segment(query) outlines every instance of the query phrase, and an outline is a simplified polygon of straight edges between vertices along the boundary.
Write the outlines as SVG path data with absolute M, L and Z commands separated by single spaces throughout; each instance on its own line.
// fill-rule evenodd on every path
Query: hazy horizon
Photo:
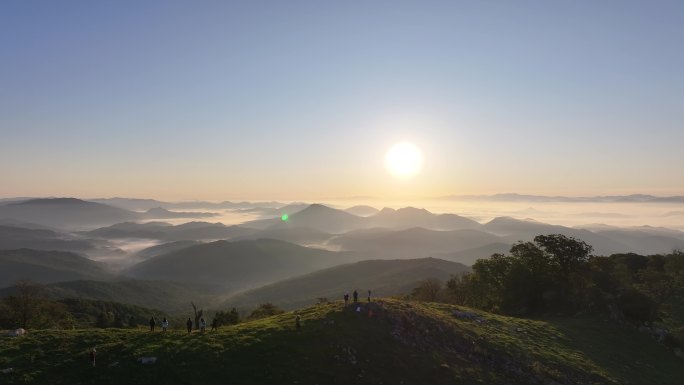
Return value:
M 548 200 L 536 201 L 524 199 L 516 200 L 487 200 L 488 196 L 482 196 L 482 199 L 435 199 L 392 200 L 366 197 L 355 197 L 348 199 L 292 200 L 251 200 L 249 207 L 259 207 L 258 202 L 279 204 L 271 207 L 276 208 L 295 203 L 322 204 L 339 209 L 346 209 L 354 206 L 365 205 L 380 209 L 386 207 L 396 209 L 407 207 L 414 207 L 427 210 L 437 214 L 457 214 L 484 223 L 498 217 L 511 217 L 524 220 L 529 219 L 554 225 L 591 227 L 597 225 L 606 225 L 624 228 L 645 226 L 664 227 L 684 231 L 684 202 L 627 202 L 621 201 L 603 202 L 598 200 L 576 201 L 567 202 Z M 236 225 L 252 220 L 265 218 L 261 211 L 245 211 L 198 206 L 191 208 L 172 208 L 173 211 L 213 212 L 216 216 L 204 218 L 165 218 L 161 220 L 175 225 L 194 221 L 219 222 L 229 225 Z M 218 203 L 226 201 L 239 202 L 244 201 L 239 199 L 225 199 L 213 201 L 193 200 L 166 201 L 161 199 L 160 203 L 184 203 L 199 202 Z M 128 197 L 122 199 L 152 199 L 149 197 Z M 92 197 L 88 198 L 76 197 L 85 200 L 112 198 Z M 267 214 L 265 217 L 272 217 L 280 214 Z M 117 203 L 105 202 L 116 207 Z M 6 199 L 11 197 L 0 197 Z

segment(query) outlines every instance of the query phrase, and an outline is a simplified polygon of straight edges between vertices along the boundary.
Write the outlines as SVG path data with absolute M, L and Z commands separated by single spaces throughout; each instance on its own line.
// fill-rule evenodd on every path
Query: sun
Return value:
M 386 167 L 393 176 L 403 179 L 409 178 L 417 174 L 421 170 L 423 161 L 421 152 L 419 148 L 410 142 L 402 142 L 394 145 L 387 151 L 385 158 Z

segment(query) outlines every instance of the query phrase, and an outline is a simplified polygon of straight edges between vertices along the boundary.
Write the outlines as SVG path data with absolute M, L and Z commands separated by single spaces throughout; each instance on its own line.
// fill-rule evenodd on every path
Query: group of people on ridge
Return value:
M 206 322 L 204 318 L 199 318 L 199 328 L 201 333 L 204 333 L 206 330 Z M 192 334 L 193 324 L 193 320 L 189 317 L 186 322 L 186 325 L 188 334 Z M 150 331 L 154 332 L 157 323 L 153 315 L 150 319 L 149 323 L 150 327 Z M 166 332 L 169 326 L 169 321 L 165 318 L 161 321 L 162 331 Z M 352 294 L 353 302 L 358 304 L 359 296 L 359 292 L 355 289 Z M 350 301 L 350 297 L 349 293 L 345 293 L 343 298 L 344 298 L 345 305 L 349 305 Z M 214 319 L 212 323 L 212 331 L 218 330 L 218 320 Z M 301 326 L 301 317 L 297 314 L 296 321 L 296 327 L 298 330 Z M 372 293 L 370 289 L 367 292 L 367 300 L 369 304 L 371 301 L 371 297 Z
M 202 334 L 206 331 L 206 322 L 204 318 L 200 318 L 198 326 Z M 186 322 L 186 326 L 187 328 L 188 334 L 192 334 L 193 323 L 192 319 L 189 317 Z M 162 321 L 161 320 L 162 331 L 165 332 L 168 330 L 169 325 L 169 321 L 164 317 Z M 151 332 L 154 332 L 157 322 L 153 315 L 150 319 L 149 324 Z M 218 329 L 218 320 L 214 319 L 212 323 L 212 331 Z
M 353 302 L 356 303 L 358 302 L 358 297 L 359 295 L 357 290 L 355 289 L 353 293 L 352 294 L 353 298 Z M 350 300 L 350 296 L 348 292 L 344 294 L 344 299 L 345 305 L 348 305 Z M 367 300 L 369 304 L 371 301 L 371 290 L 368 290 L 368 293 Z
M 199 328 L 201 333 L 206 332 L 206 322 L 204 318 L 199 318 Z M 193 324 L 193 320 L 189 317 L 186 322 L 186 325 L 188 334 L 192 334 Z M 154 333 L 157 322 L 153 315 L 149 321 L 150 331 Z M 96 353 L 96 349 L 92 348 L 89 355 L 90 360 L 92 365 L 95 366 Z M 169 322 L 166 317 L 161 322 L 162 331 L 166 332 L 169 326 Z M 296 329 L 300 331 L 301 325 L 301 315 L 296 315 L 295 321 Z M 353 302 L 358 304 L 359 295 L 357 290 L 355 289 L 352 294 Z M 345 305 L 349 305 L 350 301 L 350 297 L 349 293 L 345 293 L 343 298 L 344 298 Z M 214 319 L 212 322 L 212 331 L 218 330 L 218 320 Z M 367 301 L 371 303 L 371 290 L 368 290 Z
M 168 328 L 169 324 L 169 321 L 165 318 L 164 317 L 161 323 L 163 333 L 164 332 L 166 332 Z M 156 321 L 154 317 L 151 317 L 150 321 L 149 322 L 150 327 L 150 331 L 154 332 L 155 327 L 156 325 Z

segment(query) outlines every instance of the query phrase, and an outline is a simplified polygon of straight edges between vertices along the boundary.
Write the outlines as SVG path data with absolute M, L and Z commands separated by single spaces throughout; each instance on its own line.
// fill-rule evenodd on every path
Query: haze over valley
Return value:
M 684 249 L 684 234 L 676 224 L 676 215 L 668 215 L 684 205 L 677 197 L 667 198 L 665 202 L 643 202 L 644 197 L 612 197 L 608 202 L 598 202 L 600 198 L 583 198 L 589 202 L 558 203 L 559 198 L 513 196 L 507 199 L 478 196 L 479 214 L 470 209 L 467 216 L 452 212 L 436 212 L 414 207 L 372 207 L 373 201 L 344 207 L 339 201 L 329 204 L 294 202 L 167 202 L 145 199 L 9 198 L 0 203 L 0 249 L 26 249 L 71 252 L 101 264 L 102 268 L 119 277 L 139 278 L 224 285 L 228 291 L 250 288 L 307 273 L 320 268 L 363 260 L 438 258 L 470 266 L 478 259 L 497 253 L 504 253 L 517 241 L 530 241 L 538 234 L 562 234 L 584 240 L 592 245 L 597 256 L 633 252 L 644 254 L 659 254 Z M 273 266 L 275 262 L 258 261 L 267 256 L 260 254 L 265 240 L 272 240 L 269 248 L 283 254 L 287 248 L 300 248 L 321 254 L 308 262 L 303 260 L 301 266 L 285 269 Z M 203 258 L 219 258 L 227 263 L 238 263 L 238 257 L 281 271 L 278 276 L 271 276 L 264 270 L 255 270 L 255 276 L 244 275 L 243 268 L 227 267 L 226 273 L 215 271 L 219 259 L 201 263 Z M 560 218 L 558 223 L 543 221 L 550 213 L 543 204 L 554 204 L 553 218 Z M 171 263 L 173 259 L 190 263 L 196 271 Z M 515 210 L 515 205 L 532 205 L 545 209 Z M 240 283 L 225 275 L 229 271 L 242 275 Z M 589 211 L 596 205 L 603 205 L 604 215 Z M 664 222 L 642 222 L 642 227 L 631 224 L 659 217 Z M 626 215 L 604 213 L 634 208 Z M 48 283 L 58 281 L 45 276 L 41 281 Z M 587 224 L 570 226 L 561 224 L 578 222 Z M 663 225 L 671 220 L 671 228 Z

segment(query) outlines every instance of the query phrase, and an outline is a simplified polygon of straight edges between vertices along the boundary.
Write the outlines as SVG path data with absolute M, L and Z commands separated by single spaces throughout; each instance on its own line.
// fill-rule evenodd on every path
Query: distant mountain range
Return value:
M 109 225 L 119 222 L 141 220 L 177 218 L 200 218 L 216 216 L 216 213 L 190 212 L 174 212 L 158 207 L 151 208 L 144 212 L 137 212 L 101 203 L 86 201 L 74 198 L 41 198 L 21 201 L 11 201 L 0 204 L 0 220 L 7 222 L 24 222 L 58 228 L 79 228 Z
M 281 218 L 258 220 L 245 223 L 241 226 L 259 229 L 298 227 L 306 227 L 330 233 L 338 234 L 354 230 L 381 227 L 399 229 L 415 227 L 423 227 L 438 230 L 447 230 L 470 229 L 478 228 L 480 224 L 474 220 L 453 214 L 434 214 L 424 209 L 409 207 L 398 209 L 385 208 L 370 216 L 358 216 L 343 210 L 336 209 L 320 204 L 312 204 L 306 208 L 289 216 L 287 220 L 282 220 Z
M 607 230 L 589 230 L 581 228 L 573 228 L 548 224 L 531 220 L 521 220 L 508 217 L 499 217 L 483 225 L 483 230 L 500 236 L 506 241 L 510 242 L 531 240 L 538 234 L 562 234 L 580 239 L 593 246 L 595 255 L 608 255 L 616 253 L 635 252 L 645 254 L 667 253 L 675 249 L 682 249 L 684 238 L 684 232 L 669 229 L 661 230 L 654 228 L 618 228 Z
M 167 202 L 150 199 L 124 198 L 117 197 L 115 198 L 100 198 L 88 199 L 88 201 L 105 204 L 133 211 L 145 211 L 154 208 L 159 207 L 167 209 L 203 209 L 214 210 L 237 209 L 241 209 L 257 207 L 274 208 L 285 206 L 285 203 L 271 201 L 269 202 L 234 202 L 226 201 L 220 202 L 198 201 L 172 202 Z
M 451 275 L 465 271 L 478 259 L 509 251 L 514 242 L 529 241 L 539 234 L 562 234 L 580 239 L 592 245 L 597 256 L 631 252 L 642 254 L 668 253 L 675 249 L 684 249 L 684 232 L 662 227 L 620 227 L 597 224 L 569 227 L 510 217 L 497 217 L 485 223 L 454 214 L 437 214 L 421 208 L 407 207 L 398 209 L 357 206 L 339 209 L 320 204 L 265 202 L 210 202 L 168 203 L 153 200 L 116 198 L 94 202 L 71 198 L 0 199 L 0 287 L 12 286 L 18 279 L 27 278 L 48 285 L 48 294 L 54 298 L 81 298 L 128 303 L 176 312 L 186 312 L 190 301 L 199 301 L 206 307 L 216 306 L 250 308 L 261 302 L 272 302 L 289 309 L 314 302 L 320 297 L 338 299 L 343 292 L 359 289 L 363 297 L 369 288 L 377 295 L 397 295 L 409 293 L 421 279 L 434 278 L 445 280 Z M 678 197 L 656 197 L 644 195 L 584 198 L 545 197 L 503 194 L 490 197 L 492 201 L 508 199 L 568 202 L 599 199 L 603 202 L 677 202 Z M 266 218 L 237 225 L 196 221 L 175 225 L 160 220 L 172 218 L 198 218 L 215 216 L 217 212 L 205 213 L 202 209 L 247 212 Z M 671 211 L 668 216 L 682 215 L 681 211 Z M 0 290 L 0 296 L 10 293 L 10 289 Z M 536 214 L 531 209 L 519 215 Z
M 104 204 L 71 198 L 46 198 L 0 203 L 0 249 L 29 248 L 35 249 L 73 251 L 93 256 L 109 253 L 124 253 L 115 246 L 131 239 L 155 240 L 164 242 L 193 241 L 274 239 L 297 244 L 337 250 L 370 253 L 372 258 L 420 258 L 434 256 L 443 256 L 451 260 L 459 256 L 458 262 L 471 263 L 473 259 L 463 254 L 465 250 L 500 250 L 502 244 L 528 240 L 539 234 L 559 233 L 581 239 L 593 245 L 597 254 L 609 254 L 633 251 L 646 254 L 666 252 L 683 247 L 684 233 L 676 230 L 658 230 L 654 228 L 568 227 L 508 217 L 499 217 L 482 224 L 472 219 L 454 214 L 436 214 L 420 208 L 407 207 L 398 209 L 384 208 L 379 211 L 369 206 L 358 206 L 347 209 L 337 209 L 320 204 L 305 205 L 297 203 L 270 210 L 270 218 L 228 226 L 221 223 L 193 222 L 176 225 L 164 222 L 144 222 L 153 217 L 181 217 L 212 216 L 216 213 L 190 212 L 175 212 L 156 206 L 144 212 L 132 211 Z M 140 206 L 161 203 L 154 200 L 126 200 Z M 73 229 L 97 227 L 98 222 L 106 224 L 98 228 L 72 233 Z M 349 211 L 367 214 L 356 216 Z M 288 216 L 274 216 L 280 212 Z M 639 195 L 632 198 L 647 199 Z M 141 259 L 150 257 L 141 255 Z
M 502 193 L 504 194 L 484 195 L 452 195 L 435 198 L 439 200 L 484 201 L 511 202 L 591 202 L 642 203 L 684 203 L 684 196 L 657 196 L 641 194 L 606 196 L 573 197 L 559 196 L 528 195 L 512 193 Z
M 138 219 L 139 215 L 134 212 L 98 203 L 85 201 L 73 198 L 50 198 L 46 199 L 35 199 L 24 201 L 8 203 L 0 206 L 0 218 L 6 218 L 59 228 L 64 227 L 81 227 L 103 225 L 119 222 Z

